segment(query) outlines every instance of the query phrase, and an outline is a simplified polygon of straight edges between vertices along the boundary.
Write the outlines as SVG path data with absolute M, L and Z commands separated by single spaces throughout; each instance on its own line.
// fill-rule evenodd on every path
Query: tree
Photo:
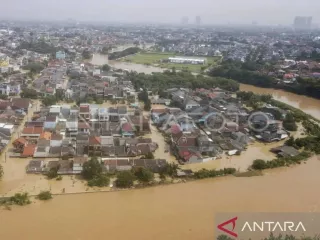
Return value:
M 104 102 L 103 98 L 97 98 L 96 100 L 96 104 L 103 104 Z
M 134 168 L 133 171 L 134 174 L 137 179 L 138 180 L 143 183 L 148 183 L 154 180 L 154 173 L 152 172 L 148 169 L 141 167 L 137 168 Z
M 106 174 L 101 174 L 103 173 L 99 174 L 95 176 L 90 180 L 88 182 L 88 186 L 93 187 L 93 186 L 102 187 L 108 186 L 110 182 L 110 179 L 108 175 Z
M 43 99 L 42 98 L 42 103 L 46 106 L 50 106 L 56 104 L 56 97 L 54 96 L 49 96 L 51 95 L 47 96 Z
M 266 161 L 259 159 L 255 160 L 254 159 L 252 166 L 253 169 L 256 170 L 262 170 L 267 168 L 267 164 Z
M 23 98 L 26 98 L 37 99 L 38 95 L 37 91 L 33 89 L 31 89 L 25 88 L 27 89 L 23 89 L 21 93 L 20 92 L 20 96 Z
M 102 170 L 103 170 L 101 165 L 97 159 L 96 157 L 92 157 L 91 160 L 88 161 L 83 164 L 83 169 L 81 175 L 87 180 L 91 180 L 95 177 L 100 175 L 101 173 L 102 175 Z
M 141 157 L 141 159 L 154 159 L 155 158 L 153 153 L 151 152 L 150 152 L 145 155 L 146 156 Z
M 53 167 L 55 168 L 51 168 L 47 174 L 48 179 L 52 179 L 58 177 L 58 167 Z
M 179 168 L 178 164 L 172 163 L 168 163 L 170 164 L 166 164 L 160 171 L 160 175 L 161 174 L 167 175 L 173 177 L 177 176 L 177 172 Z
M 135 177 L 131 171 L 123 171 L 118 173 L 117 178 L 115 182 L 117 187 L 120 188 L 128 188 L 132 187 L 134 183 Z
M 105 64 L 102 66 L 102 70 L 107 72 L 110 71 L 111 67 L 107 64 Z
M 52 195 L 50 191 L 42 191 L 37 195 L 37 199 L 42 200 L 47 200 L 52 199 Z
M 293 115 L 291 113 L 287 113 L 289 114 L 286 114 L 286 116 L 283 122 L 283 126 L 286 130 L 291 131 L 295 131 L 297 130 L 297 126 Z
M 2 178 L 4 173 L 2 165 L 0 165 L 0 180 Z
M 146 111 L 150 111 L 151 109 L 151 102 L 149 99 L 145 102 L 144 109 Z
M 0 99 L 7 100 L 8 98 L 8 96 L 4 94 L 0 94 Z
M 92 53 L 88 50 L 84 50 L 82 53 L 83 60 L 84 59 L 90 59 L 92 57 Z

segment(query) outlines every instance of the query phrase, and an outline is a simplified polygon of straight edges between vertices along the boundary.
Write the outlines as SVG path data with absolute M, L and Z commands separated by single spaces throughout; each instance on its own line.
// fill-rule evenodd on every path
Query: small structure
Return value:
M 80 156 L 78 156 L 74 158 L 73 163 L 73 173 L 76 174 L 80 174 L 82 172 L 83 168 L 83 164 L 88 161 L 88 157 Z

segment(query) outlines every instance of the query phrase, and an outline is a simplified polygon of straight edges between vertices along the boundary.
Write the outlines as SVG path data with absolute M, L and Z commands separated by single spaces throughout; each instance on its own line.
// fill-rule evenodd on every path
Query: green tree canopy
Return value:
M 141 167 L 137 168 L 134 168 L 133 171 L 134 174 L 137 179 L 138 180 L 143 183 L 148 183 L 153 181 L 154 179 L 154 173 L 152 172 L 148 169 Z
M 94 157 L 90 160 L 88 161 L 83 164 L 83 170 L 81 174 L 86 180 L 91 180 L 95 177 L 101 175 L 103 170 L 102 167 L 102 166 L 99 161 L 98 161 L 96 157 Z
M 122 171 L 117 174 L 117 178 L 115 182 L 116 183 L 116 187 L 121 188 L 129 188 L 133 186 L 135 178 L 134 174 L 130 171 Z

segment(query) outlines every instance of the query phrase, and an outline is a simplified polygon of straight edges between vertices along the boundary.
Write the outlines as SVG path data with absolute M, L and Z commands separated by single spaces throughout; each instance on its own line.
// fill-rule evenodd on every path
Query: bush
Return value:
M 31 202 L 29 198 L 29 197 L 28 193 L 16 193 L 14 196 L 10 197 L 9 202 L 9 204 L 13 204 L 22 206 L 25 205 L 30 204 Z
M 61 175 L 56 178 L 57 181 L 61 181 L 63 178 Z
M 51 168 L 47 174 L 48 179 L 52 179 L 58 177 L 58 167 L 54 168 Z
M 37 195 L 37 199 L 42 200 L 47 200 L 52 199 L 52 195 L 50 191 L 42 191 Z
M 152 172 L 148 169 L 141 167 L 133 169 L 133 172 L 135 176 L 140 182 L 144 183 L 148 183 L 153 181 L 154 179 L 154 173 Z
M 255 159 L 252 165 L 252 168 L 256 170 L 262 170 L 267 168 L 267 164 L 266 161 L 259 159 L 256 160 Z
M 132 187 L 134 183 L 135 177 L 131 171 L 123 171 L 118 173 L 117 178 L 115 182 L 117 187 L 120 188 L 128 188 Z
M 110 182 L 110 177 L 109 179 L 108 175 L 104 174 L 99 174 L 99 175 L 92 177 L 94 178 L 88 181 L 88 186 L 93 187 L 93 186 L 102 187 L 108 186 Z
M 223 168 L 225 169 L 217 170 L 213 170 L 203 169 L 198 171 L 194 173 L 194 177 L 197 179 L 211 178 L 221 176 L 234 174 L 236 171 L 236 169 L 234 168 Z
M 97 100 L 96 98 L 96 104 L 103 104 L 104 102 L 102 98 L 98 98 Z

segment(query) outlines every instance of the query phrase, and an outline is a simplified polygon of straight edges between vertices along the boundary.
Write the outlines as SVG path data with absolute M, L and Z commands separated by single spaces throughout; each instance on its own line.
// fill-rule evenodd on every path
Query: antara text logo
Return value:
M 306 232 L 306 228 L 304 224 L 300 221 L 301 222 L 285 221 L 282 222 L 278 221 L 260 221 L 262 222 L 254 221 L 246 221 L 243 223 L 238 227 L 237 223 L 238 217 L 234 217 L 218 225 L 217 227 L 219 230 L 232 237 L 237 238 L 239 233 L 244 232 L 248 233 L 249 232 L 258 232 L 256 231 L 265 232 L 270 232 L 268 233 L 277 232 L 281 232 L 286 234 L 295 232 L 300 231 Z M 240 231 L 241 232 L 235 232 L 236 226 Z

